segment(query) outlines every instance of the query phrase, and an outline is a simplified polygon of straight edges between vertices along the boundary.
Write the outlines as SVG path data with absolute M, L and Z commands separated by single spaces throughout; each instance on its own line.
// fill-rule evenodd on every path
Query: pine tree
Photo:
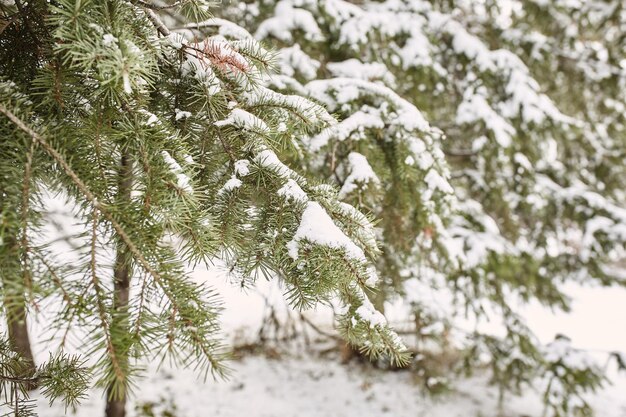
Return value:
M 562 291 L 564 282 L 597 282 L 603 285 L 624 284 L 619 264 L 625 258 L 626 222 L 622 184 L 626 179 L 623 162 L 626 150 L 624 91 L 626 80 L 624 29 L 626 16 L 622 1 L 524 1 L 490 0 L 481 2 L 396 0 L 353 2 L 338 0 L 268 0 L 221 8 L 221 15 L 252 28 L 256 38 L 279 49 L 280 76 L 265 80 L 267 86 L 283 93 L 293 92 L 315 99 L 337 115 L 340 123 L 301 138 L 303 155 L 298 160 L 311 176 L 323 176 L 340 187 L 340 198 L 376 218 L 382 238 L 377 270 L 383 281 L 375 305 L 400 297 L 413 307 L 407 320 L 415 325 L 418 342 L 429 337 L 445 345 L 450 332 L 457 333 L 454 316 L 471 316 L 477 321 L 500 318 L 505 336 L 462 331 L 465 370 L 483 364 L 485 353 L 500 391 L 519 389 L 540 378 L 548 407 L 557 417 L 577 410 L 590 411 L 583 395 L 603 383 L 600 370 L 562 339 L 542 347 L 517 312 L 514 303 L 536 300 L 544 305 L 567 310 L 570 302 Z
M 62 306 L 54 319 L 62 350 L 68 333 L 78 331 L 89 336 L 81 353 L 93 360 L 93 381 L 107 392 L 107 416 L 121 416 L 146 359 L 169 360 L 180 366 L 193 367 L 204 375 L 225 376 L 227 351 L 219 340 L 219 297 L 205 284 L 190 279 L 186 266 L 222 258 L 250 284 L 260 277 L 283 280 L 287 288 L 286 298 L 298 309 L 339 298 L 346 308 L 339 319 L 343 337 L 372 357 L 385 356 L 398 366 L 408 362 L 407 350 L 366 296 L 376 283 L 375 260 L 379 251 L 370 219 L 350 205 L 340 201 L 338 189 L 319 179 L 296 172 L 278 158 L 279 154 L 294 161 L 302 151 L 299 137 L 337 123 L 323 107 L 298 95 L 284 95 L 262 86 L 273 65 L 273 56 L 236 25 L 220 20 L 218 35 L 188 38 L 169 29 L 156 11 L 166 15 L 168 22 L 204 21 L 210 16 L 207 1 L 185 0 L 157 6 L 145 1 L 33 0 L 26 4 L 18 0 L 0 3 L 3 25 L 0 41 L 0 107 L 2 198 L 2 238 L 0 263 L 5 310 L 8 318 L 15 303 L 23 310 L 46 297 Z M 78 263 L 68 266 L 34 243 L 43 221 L 42 190 L 60 193 L 76 204 L 86 232 L 81 236 L 86 245 L 75 250 Z M 61 361 L 51 360 L 56 369 L 73 370 Z M 33 381 L 39 372 L 30 364 Z M 22 361 L 30 359 L 17 349 Z

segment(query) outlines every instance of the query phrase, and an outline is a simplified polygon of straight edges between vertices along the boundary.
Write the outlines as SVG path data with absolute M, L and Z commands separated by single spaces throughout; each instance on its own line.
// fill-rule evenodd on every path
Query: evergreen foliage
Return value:
M 205 283 L 192 282 L 187 266 L 223 258 L 247 287 L 259 279 L 279 279 L 286 284 L 286 299 L 299 309 L 340 299 L 345 306 L 338 318 L 343 336 L 368 356 L 388 358 L 395 366 L 409 363 L 407 350 L 379 311 L 398 298 L 411 307 L 406 318 L 414 327 L 417 350 L 412 366 L 423 369 L 427 340 L 445 348 L 453 341 L 463 355 L 459 372 L 487 365 L 501 391 L 519 391 L 539 380 L 547 409 L 555 416 L 591 413 L 584 396 L 605 382 L 600 368 L 563 336 L 542 347 L 515 307 L 533 300 L 554 308 L 570 308 L 562 287 L 569 282 L 623 285 L 626 233 L 625 155 L 626 151 L 626 10 L 621 1 L 457 0 L 396 0 L 349 2 L 342 0 L 267 0 L 215 6 L 204 0 L 151 1 L 92 0 L 0 0 L 0 227 L 0 279 L 10 341 L 0 343 L 0 389 L 19 414 L 33 414 L 26 391 L 38 383 L 46 396 L 75 406 L 90 381 L 108 390 L 107 415 L 120 417 L 146 360 L 166 360 L 216 376 L 226 375 L 227 351 L 219 339 L 219 297 Z M 63 265 L 35 238 L 46 221 L 41 196 L 48 189 L 77 203 L 86 233 L 75 264 Z M 62 349 L 70 332 L 89 334 L 83 354 L 94 360 L 90 376 L 78 358 L 61 354 L 36 367 L 29 348 L 26 318 L 44 298 L 62 305 L 54 320 Z M 500 318 L 502 334 L 485 333 L 479 324 Z M 476 321 L 476 331 L 460 330 L 454 322 L 458 316 Z
M 62 350 L 68 333 L 88 334 L 82 353 L 92 361 L 93 383 L 108 390 L 107 416 L 124 416 L 126 399 L 136 385 L 145 360 L 168 360 L 180 366 L 195 368 L 201 375 L 225 376 L 227 353 L 219 338 L 219 297 L 205 283 L 192 282 L 186 265 L 209 262 L 214 257 L 225 259 L 250 284 L 260 277 L 283 280 L 287 288 L 286 296 L 297 309 L 340 298 L 345 306 L 339 324 L 346 339 L 372 357 L 384 355 L 400 366 L 408 362 L 407 350 L 366 296 L 377 280 L 373 265 L 379 251 L 369 218 L 339 199 L 339 190 L 313 177 L 306 177 L 282 163 L 277 154 L 296 160 L 302 151 L 298 138 L 337 123 L 322 106 L 300 96 L 276 93 L 261 84 L 273 66 L 273 55 L 250 37 L 216 35 L 189 39 L 170 31 L 157 14 L 158 10 L 182 21 L 208 19 L 208 1 L 179 0 L 162 8 L 143 1 L 39 0 L 27 2 L 0 2 L 4 25 L 0 38 L 0 124 L 1 226 L 0 263 L 3 296 L 25 311 L 43 298 L 54 299 L 62 306 L 54 320 Z M 78 261 L 69 267 L 33 242 L 42 225 L 42 190 L 58 193 L 77 203 L 85 231 L 85 246 L 75 250 Z M 70 406 L 79 398 L 77 386 L 59 385 L 63 375 L 79 375 L 77 359 L 54 359 L 31 376 L 54 374 L 53 383 L 40 382 L 53 398 L 64 392 Z M 221 25 L 230 35 L 246 31 L 227 21 Z M 10 322 L 11 303 L 5 301 L 4 308 Z M 25 313 L 18 320 L 25 329 Z
M 89 386 L 89 373 L 87 369 L 77 356 L 71 356 L 66 354 L 50 355 L 49 360 L 31 372 L 31 363 L 27 362 L 20 356 L 13 352 L 8 340 L 4 337 L 0 342 L 0 397 L 8 409 L 5 416 L 35 416 L 35 404 L 29 397 L 27 388 L 29 382 L 36 381 L 43 395 L 52 403 L 59 398 L 67 409 L 76 407 L 85 396 L 85 392 Z

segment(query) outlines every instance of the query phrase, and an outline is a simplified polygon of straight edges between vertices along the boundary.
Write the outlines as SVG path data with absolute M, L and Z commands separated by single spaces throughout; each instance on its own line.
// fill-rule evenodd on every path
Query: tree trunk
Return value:
M 33 376 L 35 372 L 35 366 L 34 357 L 31 348 L 27 324 L 27 318 L 25 302 L 25 298 L 23 294 L 5 294 L 5 300 L 9 340 L 13 350 L 20 355 L 26 364 L 26 371 L 21 377 L 29 378 Z M 32 390 L 37 388 L 37 384 L 34 380 L 26 384 L 27 390 Z
M 111 390 L 111 386 L 107 391 L 107 396 L 106 417 L 126 417 L 126 395 L 120 399 L 111 398 L 112 393 Z
M 114 296 L 111 329 L 128 332 L 129 323 L 128 314 L 129 292 L 131 275 L 130 258 L 130 254 L 127 247 L 120 241 L 117 246 L 116 258 L 113 271 L 114 285 Z M 124 151 L 121 160 L 118 188 L 118 200 L 123 201 L 129 201 L 132 184 L 132 162 L 129 155 Z M 112 383 L 107 390 L 106 417 L 125 417 L 126 413 L 126 392 L 115 392 L 113 385 Z M 121 347 L 117 347 L 118 360 L 128 363 L 128 348 L 123 342 Z
M 30 343 L 27 322 L 26 298 L 24 294 L 24 289 L 22 279 L 22 275 L 18 272 L 20 268 L 19 263 L 16 261 L 14 265 L 9 265 L 1 276 L 2 280 L 4 296 L 4 304 L 7 321 L 8 333 L 9 341 L 13 351 L 22 357 L 26 364 L 25 372 L 22 377 L 28 378 L 33 376 L 36 368 Z M 7 259 L 12 260 L 19 259 L 17 239 L 10 237 L 5 237 L 5 245 L 9 252 Z M 26 384 L 27 390 L 32 390 L 37 388 L 37 383 L 34 381 Z M 9 277 L 10 271 L 15 271 L 15 276 Z M 13 280 L 20 280 L 18 283 Z
M 128 329 L 128 321 L 127 310 L 129 297 L 130 279 L 130 268 L 128 260 L 128 254 L 126 248 L 119 244 L 117 250 L 116 259 L 114 267 L 114 295 L 112 328 L 119 329 L 123 328 Z M 116 394 L 111 384 L 107 390 L 106 417 L 125 417 L 126 413 L 125 407 L 126 401 L 126 393 L 122 392 Z M 127 351 L 123 351 L 126 347 L 116 349 L 120 361 L 128 361 Z
M 111 327 L 118 329 L 123 328 L 128 329 L 128 321 L 127 310 L 129 297 L 130 279 L 130 269 L 127 249 L 122 244 L 118 244 L 117 253 L 114 268 L 114 286 L 113 321 Z M 125 417 L 126 392 L 115 394 L 112 384 L 107 390 L 106 417 Z M 121 355 L 117 358 L 121 361 L 128 361 L 127 353 L 118 348 L 117 352 Z

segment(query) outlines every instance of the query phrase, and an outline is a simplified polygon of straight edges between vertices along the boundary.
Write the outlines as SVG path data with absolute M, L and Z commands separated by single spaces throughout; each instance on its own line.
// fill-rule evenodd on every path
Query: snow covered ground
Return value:
M 233 364 L 234 376 L 227 382 L 197 382 L 189 371 L 163 371 L 152 374 L 142 385 L 141 390 L 136 393 L 135 407 L 151 408 L 151 403 L 160 404 L 151 409 L 156 415 L 168 409 L 176 416 L 195 417 L 213 416 L 234 417 L 247 416 L 270 417 L 373 417 L 377 416 L 448 417 L 540 417 L 543 409 L 537 396 L 530 394 L 523 397 L 511 397 L 506 400 L 503 412 L 499 414 L 496 390 L 487 386 L 485 378 L 474 378 L 461 381 L 453 393 L 433 398 L 425 396 L 412 382 L 410 372 L 379 372 L 368 367 L 340 365 L 337 360 L 322 360 L 311 357 L 272 359 L 261 356 L 252 356 Z M 613 386 L 599 394 L 594 401 L 598 417 L 626 417 L 625 384 L 623 380 L 620 386 Z M 104 405 L 102 394 L 94 392 L 77 414 L 84 417 L 101 415 Z M 54 417 L 65 415 L 62 409 L 40 407 L 40 415 Z M 138 416 L 136 408 L 131 411 L 130 416 Z
M 435 397 L 427 395 L 408 371 L 388 372 L 354 362 L 343 366 L 336 353 L 321 355 L 318 349 L 295 343 L 296 347 L 286 354 L 264 351 L 246 354 L 231 363 L 232 372 L 229 381 L 198 380 L 191 371 L 150 368 L 132 402 L 130 416 L 141 416 L 140 409 L 158 416 L 169 410 L 175 417 L 232 416 L 285 417 L 359 416 L 498 417 L 542 417 L 543 406 L 537 393 L 529 392 L 521 397 L 510 395 L 506 398 L 504 409 L 499 410 L 497 390 L 488 384 L 487 375 L 457 381 L 452 392 Z M 601 350 L 599 357 L 607 348 L 626 351 L 626 332 L 618 331 L 625 319 L 626 291 L 611 289 L 572 289 L 577 301 L 571 314 L 553 314 L 538 307 L 529 308 L 528 318 L 544 340 L 550 341 L 557 332 L 570 333 L 577 345 Z M 268 314 L 268 305 L 278 306 L 278 316 L 285 321 L 287 312 L 280 300 L 280 288 L 267 284 L 261 285 L 259 289 L 245 292 L 229 283 L 220 269 L 200 270 L 195 273 L 196 278 L 210 280 L 224 296 L 226 309 L 223 314 L 224 327 L 231 341 L 240 345 L 257 340 L 263 316 Z M 614 384 L 599 392 L 592 402 L 598 417 L 626 417 L 626 376 L 610 371 Z M 82 417 L 101 416 L 104 405 L 102 391 L 93 390 L 76 415 Z M 40 416 L 53 417 L 66 415 L 60 406 L 49 407 L 43 402 L 39 404 Z M 39 353 L 42 359 L 47 355 L 42 345 Z M 323 323 L 324 314 L 316 314 L 315 318 Z
M 129 416 L 164 416 L 187 417 L 204 416 L 315 417 L 319 416 L 352 417 L 385 416 L 474 417 L 542 417 L 543 408 L 539 395 L 531 390 L 522 397 L 509 395 L 504 402 L 504 410 L 499 410 L 497 390 L 489 386 L 486 374 L 455 382 L 452 392 L 433 397 L 427 395 L 408 371 L 382 371 L 356 361 L 342 366 L 336 348 L 324 353 L 325 347 L 333 347 L 332 343 L 307 343 L 301 332 L 307 328 L 309 341 L 319 336 L 290 311 L 282 299 L 282 290 L 275 284 L 260 282 L 256 289 L 242 290 L 228 279 L 223 268 L 217 266 L 210 269 L 199 269 L 193 272 L 195 279 L 209 282 L 221 295 L 225 304 L 222 320 L 225 336 L 230 343 L 242 346 L 243 353 L 231 363 L 231 379 L 200 381 L 191 371 L 149 367 L 129 406 Z M 626 351 L 626 290 L 572 286 L 567 290 L 575 300 L 571 314 L 553 313 L 537 305 L 526 308 L 526 317 L 542 342 L 550 342 L 558 332 L 571 336 L 574 346 L 593 350 L 599 358 L 606 358 L 606 352 L 614 350 Z M 614 383 L 597 394 L 591 401 L 598 417 L 626 417 L 626 374 L 617 375 L 613 368 L 609 373 Z M 266 338 L 289 336 L 293 329 L 302 335 L 291 342 L 288 351 L 256 350 L 246 344 L 258 342 L 261 330 Z M 103 415 L 104 399 L 101 391 L 94 389 L 75 415 L 86 417 Z M 39 361 L 47 359 L 48 346 L 42 342 L 47 320 L 42 316 L 31 324 L 31 333 L 36 338 L 36 354 Z M 332 314 L 328 308 L 304 313 L 324 329 L 332 330 Z M 41 399 L 38 405 L 39 415 L 46 417 L 74 415 L 56 404 L 50 407 Z M 64 204 L 51 202 L 50 207 L 60 212 L 54 217 L 61 226 L 71 230 L 71 216 L 63 215 Z M 283 325 L 277 334 L 270 328 L 261 328 L 272 311 Z M 64 234 L 51 229 L 50 237 Z M 80 345 L 80 336 L 74 342 Z

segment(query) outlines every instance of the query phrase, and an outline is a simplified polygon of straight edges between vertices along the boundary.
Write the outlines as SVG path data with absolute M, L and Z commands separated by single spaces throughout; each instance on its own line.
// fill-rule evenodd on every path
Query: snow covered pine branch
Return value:
M 89 356 L 94 382 L 107 391 L 106 416 L 125 416 L 127 400 L 140 377 L 144 362 L 155 357 L 218 376 L 228 372 L 223 363 L 227 352 L 219 337 L 219 294 L 191 279 L 188 266 L 223 258 L 244 282 L 254 282 L 260 275 L 285 282 L 287 299 L 297 308 L 308 308 L 320 302 L 341 302 L 343 309 L 340 320 L 343 337 L 372 357 L 385 356 L 398 365 L 407 364 L 407 349 L 366 296 L 377 281 L 374 263 L 379 251 L 373 227 L 365 215 L 338 199 L 339 189 L 290 168 L 302 154 L 300 140 L 310 130 L 328 128 L 337 122 L 323 107 L 299 95 L 278 93 L 264 86 L 274 57 L 239 26 L 220 19 L 220 33 L 199 38 L 188 30 L 172 31 L 165 22 L 174 17 L 204 22 L 208 17 L 208 2 L 197 0 L 178 1 L 159 12 L 147 2 L 61 0 L 56 2 L 2 2 L 1 10 L 17 19 L 3 28 L 0 73 L 0 129 L 4 138 L 0 160 L 2 171 L 1 205 L 3 242 L 0 246 L 4 288 L 16 288 L 17 317 L 8 322 L 25 327 L 25 312 L 41 298 L 54 307 L 46 313 L 57 331 L 51 342 L 64 350 L 74 334 L 88 334 L 79 353 Z M 64 255 L 73 262 L 55 258 L 37 239 L 47 221 L 42 195 L 57 192 L 75 205 L 84 230 L 75 237 L 84 243 Z M 22 40 L 39 45 L 33 54 L 14 54 Z

